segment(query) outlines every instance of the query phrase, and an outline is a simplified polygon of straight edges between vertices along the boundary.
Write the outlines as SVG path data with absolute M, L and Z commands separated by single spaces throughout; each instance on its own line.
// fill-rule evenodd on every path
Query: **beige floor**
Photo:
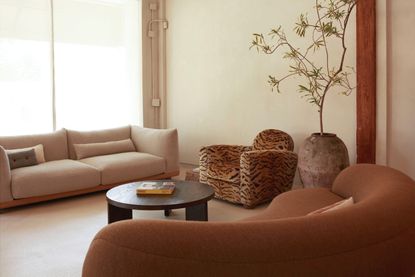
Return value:
M 40 276 L 44 277 L 73 276 L 81 276 L 82 263 L 90 242 L 97 232 L 106 225 L 107 215 L 105 193 L 97 193 L 89 195 L 76 197 L 7 210 L 0 214 L 0 277 Z M 239 206 L 212 199 L 209 203 L 209 221 L 231 221 L 253 215 L 264 209 L 266 205 L 261 206 L 251 210 L 247 210 Z M 166 220 L 162 211 L 134 211 L 133 218 L 160 219 Z M 167 220 L 184 219 L 184 209 L 175 210 Z M 184 172 L 190 167 L 185 165 L 179 178 L 183 178 Z

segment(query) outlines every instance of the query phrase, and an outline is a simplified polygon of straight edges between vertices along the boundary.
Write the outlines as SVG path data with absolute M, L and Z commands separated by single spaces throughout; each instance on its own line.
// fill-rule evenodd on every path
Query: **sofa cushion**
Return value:
M 34 149 L 25 149 L 11 152 L 7 152 L 7 157 L 8 155 L 10 169 L 12 169 L 29 166 L 37 165 L 38 163 L 36 157 L 36 155 Z
M 119 153 L 128 152 L 135 152 L 136 150 L 134 145 L 131 139 L 124 140 L 114 141 L 98 143 L 78 144 L 74 144 L 74 149 L 78 160 L 90 157 L 104 155 Z
M 80 160 L 80 162 L 93 166 L 101 171 L 101 184 L 105 185 L 110 184 L 114 184 L 128 181 L 137 180 L 142 178 L 164 173 L 166 168 L 166 163 L 165 159 L 150 154 L 137 152 L 127 152 L 125 153 L 120 153 L 116 154 L 92 157 Z
M 12 181 L 12 194 L 15 199 L 17 199 L 52 194 L 83 189 L 96 186 L 100 184 L 100 174 L 98 170 L 81 162 L 65 159 L 67 160 L 52 161 L 28 167 L 18 168 L 11 171 Z
M 27 151 L 33 150 L 35 155 L 36 163 L 37 164 L 46 162 L 45 161 L 44 152 L 44 148 L 42 144 L 39 144 L 31 147 L 16 149 L 6 150 L 6 151 L 10 158 L 10 154 L 13 154 L 18 152 Z
M 212 163 L 208 165 L 207 176 L 212 179 L 219 180 L 236 184 L 240 184 L 240 165 L 239 161 L 235 162 L 233 161 L 222 161 L 219 163 Z
M 279 195 L 272 201 L 267 209 L 263 212 L 261 214 L 244 219 L 245 221 L 256 220 L 263 220 L 287 218 L 291 217 L 306 216 L 308 213 L 335 203 L 345 199 L 333 193 L 329 189 L 323 188 L 311 188 L 309 189 L 299 189 L 290 191 Z
M 66 131 L 63 129 L 52 133 L 34 135 L 14 136 L 10 136 L 0 137 L 0 145 L 9 150 L 12 149 L 32 147 L 39 144 L 42 144 L 44 149 L 44 157 L 46 161 L 50 161 L 66 159 L 68 158 L 68 151 Z
M 342 200 L 333 204 L 332 204 L 308 213 L 308 215 L 313 215 L 320 214 L 336 210 L 348 207 L 353 205 L 354 203 L 353 199 L 351 196 L 350 198 Z
M 83 131 L 67 130 L 68 140 L 68 145 L 69 155 L 70 159 L 76 159 L 76 155 L 74 147 L 74 144 L 80 144 L 97 143 L 130 139 L 131 137 L 131 129 L 129 125 L 124 127 L 102 130 L 94 131 Z

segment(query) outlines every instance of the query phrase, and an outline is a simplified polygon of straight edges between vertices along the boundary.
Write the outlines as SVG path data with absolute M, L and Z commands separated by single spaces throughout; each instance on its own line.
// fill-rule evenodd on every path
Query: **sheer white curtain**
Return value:
M 51 81 L 50 34 L 50 13 L 49 0 L 0 0 L 0 135 L 11 135 L 47 132 L 52 130 L 52 98 Z
M 53 130 L 53 104 L 56 111 L 56 125 L 58 129 L 62 127 L 81 130 L 107 128 L 129 124 L 142 124 L 141 65 L 141 0 L 53 0 L 54 63 L 51 62 L 52 12 L 49 0 L 0 0 L 0 135 L 9 135 L 48 132 Z M 52 65 L 55 70 L 55 104 L 52 95 Z
M 138 0 L 129 0 L 105 1 L 54 0 L 55 67 L 56 109 L 57 128 L 62 127 L 83 130 L 106 128 L 130 124 L 138 124 L 141 117 L 141 103 L 140 60 L 141 30 L 139 22 L 140 6 Z

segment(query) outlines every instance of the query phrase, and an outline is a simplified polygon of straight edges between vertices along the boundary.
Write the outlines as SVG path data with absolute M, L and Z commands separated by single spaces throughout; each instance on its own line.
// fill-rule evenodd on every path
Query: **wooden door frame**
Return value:
M 356 50 L 357 84 L 356 109 L 356 147 L 357 163 L 376 163 L 376 0 L 357 0 L 356 13 L 356 37 L 357 43 Z

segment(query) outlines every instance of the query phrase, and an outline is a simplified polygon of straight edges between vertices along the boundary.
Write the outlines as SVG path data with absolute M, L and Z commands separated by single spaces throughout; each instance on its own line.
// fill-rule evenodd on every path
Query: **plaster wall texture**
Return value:
M 378 67 L 382 68 L 386 73 L 386 97 L 384 96 L 386 104 L 386 133 L 381 138 L 384 144 L 378 145 L 383 152 L 387 164 L 404 172 L 415 179 L 415 83 L 413 79 L 415 72 L 415 53 L 413 49 L 415 42 L 415 33 L 412 27 L 415 23 L 415 2 L 404 0 L 386 0 L 384 6 L 386 10 L 386 63 L 379 63 Z M 382 96 L 381 91 L 378 92 Z
M 266 34 L 273 28 L 282 25 L 289 39 L 300 46 L 305 46 L 304 39 L 299 39 L 292 30 L 296 21 L 301 13 L 308 12 L 312 17 L 314 1 L 304 0 L 287 1 L 277 0 L 263 0 L 259 1 L 245 0 L 168 0 L 166 14 L 169 21 L 169 28 L 167 35 L 167 126 L 179 128 L 180 154 L 181 162 L 194 164 L 198 164 L 198 152 L 201 145 L 220 144 L 250 144 L 257 133 L 264 129 L 271 128 L 281 129 L 292 135 L 295 142 L 295 151 L 311 133 L 319 131 L 319 121 L 317 107 L 308 104 L 297 91 L 298 79 L 288 80 L 281 85 L 282 94 L 272 92 L 267 82 L 268 75 L 283 76 L 289 71 L 289 63 L 281 58 L 284 53 L 270 55 L 258 54 L 256 50 L 249 50 L 253 32 Z M 336 133 L 348 147 L 351 163 L 355 163 L 355 136 L 356 122 L 355 93 L 348 97 L 340 95 L 336 90 L 327 97 L 325 112 L 325 132 Z M 353 16 L 347 33 L 347 44 L 350 46 L 345 65 L 355 66 L 355 17 Z M 341 48 L 331 44 L 331 50 L 340 53 Z M 352 82 L 356 83 L 353 75 Z

